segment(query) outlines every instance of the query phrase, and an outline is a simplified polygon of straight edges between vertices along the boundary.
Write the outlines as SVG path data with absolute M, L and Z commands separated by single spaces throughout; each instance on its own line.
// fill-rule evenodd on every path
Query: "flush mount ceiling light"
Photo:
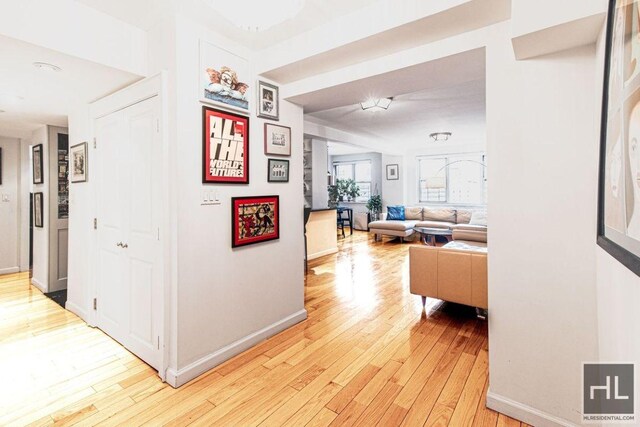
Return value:
M 447 141 L 452 134 L 451 132 L 436 132 L 430 134 L 430 138 L 431 138 L 436 142 Z
M 264 31 L 287 20 L 294 18 L 302 9 L 306 0 L 272 0 L 268 1 L 260 0 L 237 0 L 233 1 L 225 0 L 208 0 L 209 5 L 218 12 L 226 19 L 236 26 L 246 31 L 259 32 Z
M 48 63 L 44 62 L 35 62 L 32 65 L 40 70 L 57 72 L 61 71 L 61 68 L 53 64 Z
M 370 98 L 360 103 L 362 110 L 370 110 L 374 111 L 387 110 L 393 100 L 392 96 L 388 98 Z

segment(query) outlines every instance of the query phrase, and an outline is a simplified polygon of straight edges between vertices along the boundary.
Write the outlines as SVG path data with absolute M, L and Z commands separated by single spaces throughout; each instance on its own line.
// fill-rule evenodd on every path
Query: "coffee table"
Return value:
M 432 246 L 436 246 L 436 236 L 442 236 L 446 238 L 448 242 L 452 240 L 452 232 L 450 229 L 446 229 L 423 227 L 414 227 L 414 231 L 420 234 L 422 243 L 426 245 Z

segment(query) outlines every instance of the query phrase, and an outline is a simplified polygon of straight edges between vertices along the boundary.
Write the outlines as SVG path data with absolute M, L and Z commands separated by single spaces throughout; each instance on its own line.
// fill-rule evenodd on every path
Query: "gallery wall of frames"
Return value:
M 285 158 L 291 156 L 291 128 L 279 123 L 279 88 L 274 84 L 259 80 L 255 82 L 250 81 L 249 61 L 219 46 L 200 40 L 200 101 L 202 105 L 202 183 L 217 185 L 248 185 L 251 180 L 259 179 L 279 186 L 289 182 L 289 161 Z M 233 248 L 280 239 L 279 199 L 278 195 L 231 197 L 231 244 Z M 251 173 L 251 165 L 257 153 L 250 153 L 250 131 L 253 108 L 255 108 L 255 116 L 264 119 L 264 152 L 259 161 L 267 162 L 267 176 L 254 177 Z

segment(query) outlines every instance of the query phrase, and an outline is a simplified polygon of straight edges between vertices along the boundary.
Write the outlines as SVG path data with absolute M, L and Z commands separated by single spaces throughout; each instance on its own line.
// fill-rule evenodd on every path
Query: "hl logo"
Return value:
M 627 415 L 634 416 L 634 364 L 598 363 L 584 363 L 583 368 L 583 407 L 585 416 L 597 416 L 600 421 L 604 420 L 601 416 L 623 416 Z M 588 419 L 597 419 L 593 417 Z

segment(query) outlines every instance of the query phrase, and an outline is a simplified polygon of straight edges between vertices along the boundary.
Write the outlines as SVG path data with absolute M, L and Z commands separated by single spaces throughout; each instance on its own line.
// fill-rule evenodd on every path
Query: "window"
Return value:
M 418 157 L 419 202 L 431 203 L 462 204 L 471 205 L 486 204 L 486 170 L 484 154 L 465 154 L 467 155 Z
M 355 202 L 360 203 L 366 203 L 371 196 L 371 161 L 355 161 L 353 162 L 344 162 L 334 163 L 334 167 L 336 179 L 339 180 L 354 179 L 360 191 L 360 195 L 355 198 Z

